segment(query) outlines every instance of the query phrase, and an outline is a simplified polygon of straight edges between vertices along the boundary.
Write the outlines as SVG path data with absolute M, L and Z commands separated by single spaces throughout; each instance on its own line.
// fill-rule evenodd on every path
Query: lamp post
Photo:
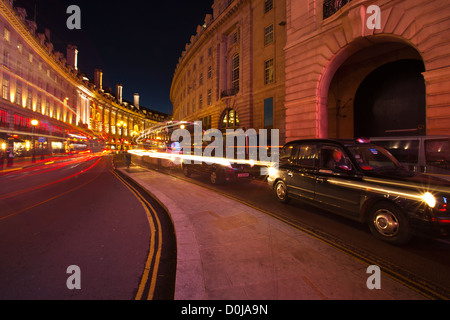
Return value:
M 36 126 L 39 124 L 39 121 L 35 119 L 34 119 L 31 121 L 32 129 L 32 162 L 34 162 L 36 161 L 35 154 L 35 130 Z
M 6 154 L 6 148 L 7 146 L 6 142 L 2 142 L 1 145 L 1 149 L 0 153 L 1 151 L 0 164 L 0 170 L 3 170 L 5 156 Z
M 125 127 L 126 129 L 127 125 L 124 121 L 121 121 L 117 123 L 117 125 L 120 129 L 121 132 L 120 136 L 121 146 L 121 150 L 123 153 L 123 131 Z

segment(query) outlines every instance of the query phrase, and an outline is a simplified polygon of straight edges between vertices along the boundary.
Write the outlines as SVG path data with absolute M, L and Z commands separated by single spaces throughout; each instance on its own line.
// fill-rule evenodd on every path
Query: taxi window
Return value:
M 300 166 L 303 167 L 307 167 L 312 168 L 316 166 L 318 157 L 317 147 L 314 145 L 299 145 L 298 147 L 298 151 L 295 158 L 295 163 Z
M 291 159 L 291 157 L 295 155 L 296 149 L 294 144 L 290 144 L 285 146 L 280 150 L 279 157 L 280 163 L 289 163 Z
M 342 149 L 334 146 L 324 146 L 321 151 L 321 168 L 332 170 L 345 171 L 351 171 L 353 168 L 350 160 Z

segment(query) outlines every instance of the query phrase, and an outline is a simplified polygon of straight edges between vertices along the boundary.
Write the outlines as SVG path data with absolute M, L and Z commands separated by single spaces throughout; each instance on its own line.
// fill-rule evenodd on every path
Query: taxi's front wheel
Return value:
M 412 233 L 407 219 L 401 209 L 393 204 L 387 202 L 383 202 L 375 205 L 370 212 L 368 223 L 371 231 L 377 238 L 393 244 L 400 245 L 407 243 L 412 238 Z
M 288 192 L 286 184 L 281 180 L 280 180 L 276 182 L 276 183 L 273 190 L 274 191 L 274 195 L 278 201 L 279 201 L 283 203 L 287 203 L 291 200 L 290 199 L 288 195 Z

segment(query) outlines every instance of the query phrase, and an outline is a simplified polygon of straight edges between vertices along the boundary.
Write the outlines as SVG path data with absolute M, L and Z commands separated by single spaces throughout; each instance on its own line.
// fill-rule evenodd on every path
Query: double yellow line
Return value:
M 113 170 L 110 172 L 129 189 L 142 205 L 147 215 L 147 217 L 150 227 L 151 235 L 149 252 L 142 277 L 139 285 L 135 300 L 140 300 L 144 299 L 148 300 L 152 300 L 154 296 L 159 265 L 161 256 L 162 246 L 162 234 L 161 223 L 155 210 L 151 204 L 130 184 L 117 173 Z M 150 281 L 148 288 L 148 293 L 145 298 L 144 295 L 145 290 L 149 281 Z

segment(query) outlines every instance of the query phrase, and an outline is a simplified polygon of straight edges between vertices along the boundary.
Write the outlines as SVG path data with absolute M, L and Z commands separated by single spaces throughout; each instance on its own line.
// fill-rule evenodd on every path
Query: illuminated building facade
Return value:
M 450 6 L 447 0 L 394 0 L 390 1 L 338 0 L 287 0 L 287 36 L 285 52 L 286 70 L 286 135 L 288 141 L 301 138 L 421 135 L 450 135 L 450 18 Z
M 213 13 L 206 15 L 204 24 L 198 26 L 196 35 L 192 36 L 181 55 L 173 77 L 170 95 L 173 106 L 173 115 L 175 120 L 194 121 L 202 121 L 204 129 L 217 128 L 222 130 L 239 128 L 270 129 L 280 129 L 280 139 L 284 140 L 285 115 L 284 110 L 284 48 L 286 36 L 286 5 L 284 0 L 215 0 L 212 5 Z
M 388 1 L 346 0 L 224 1 L 215 0 L 213 6 L 213 15 L 207 15 L 204 23 L 186 46 L 181 56 L 172 81 L 171 98 L 174 108 L 174 117 L 179 120 L 203 120 L 204 127 L 231 128 L 278 128 L 282 131 L 281 142 L 302 138 L 398 136 L 419 135 L 450 135 L 450 39 L 447 35 L 450 30 L 450 6 L 446 0 L 400 0 Z
M 92 146 L 102 146 L 108 143 L 113 149 L 130 143 L 134 132 L 138 132 L 158 122 L 168 120 L 168 115 L 139 106 L 139 97 L 136 93 L 133 103 L 122 100 L 122 86 L 118 84 L 115 93 L 102 87 L 102 70 L 95 70 L 93 82 L 80 73 L 77 63 L 78 48 L 68 45 L 66 55 L 56 51 L 50 40 L 50 30 L 40 33 L 35 22 L 27 18 L 26 10 L 22 8 L 14 8 L 11 0 L 0 0 L 0 50 L 1 54 L 0 81 L 2 88 L 0 98 L 0 142 L 3 156 L 12 154 L 16 157 L 30 155 L 31 143 L 42 153 L 48 154 L 68 151 L 70 144 L 80 139 Z M 32 120 L 37 120 L 37 125 L 32 125 Z

